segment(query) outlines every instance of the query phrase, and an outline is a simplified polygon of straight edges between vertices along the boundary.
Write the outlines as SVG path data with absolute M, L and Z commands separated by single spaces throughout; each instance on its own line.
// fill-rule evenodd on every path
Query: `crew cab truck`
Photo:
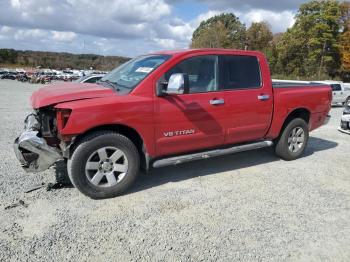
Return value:
M 84 194 L 94 199 L 114 197 L 125 191 L 136 179 L 141 169 L 147 170 L 152 167 L 160 167 L 227 154 L 265 147 L 274 146 L 276 154 L 284 160 L 294 160 L 302 155 L 308 142 L 309 132 L 321 126 L 328 118 L 333 93 L 328 85 L 314 84 L 272 83 L 268 65 L 264 55 L 259 52 L 218 49 L 199 49 L 194 50 L 170 51 L 141 56 L 127 62 L 109 73 L 95 84 L 83 83 L 54 84 L 44 87 L 33 93 L 31 100 L 33 111 L 25 120 L 25 131 L 15 140 L 14 147 L 16 155 L 24 169 L 29 172 L 37 172 L 47 169 L 59 159 L 66 159 L 68 174 L 74 186 Z

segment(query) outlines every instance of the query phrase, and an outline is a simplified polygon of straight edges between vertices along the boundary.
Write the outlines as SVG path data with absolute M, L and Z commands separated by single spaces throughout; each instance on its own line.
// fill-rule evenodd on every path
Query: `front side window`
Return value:
M 132 59 L 118 67 L 109 73 L 104 76 L 100 81 L 102 83 L 107 83 L 114 86 L 119 89 L 120 88 L 130 90 L 134 89 L 140 82 L 154 70 L 170 58 L 170 55 L 146 55 L 148 56 L 143 56 Z
M 189 93 L 200 93 L 205 92 L 216 91 L 217 89 L 218 76 L 217 71 L 218 61 L 218 57 L 213 55 L 207 56 L 200 56 L 189 58 L 183 61 L 176 65 L 172 68 L 163 76 L 165 81 L 167 82 L 172 74 L 180 73 L 188 75 L 189 81 Z
M 232 55 L 226 55 L 220 57 L 221 61 L 220 70 L 221 75 L 221 79 L 220 89 L 250 89 L 259 88 L 261 85 L 261 79 L 260 68 L 258 59 L 254 56 Z

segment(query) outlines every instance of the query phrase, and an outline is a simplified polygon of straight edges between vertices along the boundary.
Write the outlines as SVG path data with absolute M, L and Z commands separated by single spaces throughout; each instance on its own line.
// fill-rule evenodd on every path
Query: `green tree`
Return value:
M 345 31 L 349 30 L 350 26 L 350 3 L 349 1 L 345 1 L 340 4 L 341 12 L 341 18 L 340 20 L 342 29 L 344 29 L 341 31 Z
M 218 15 L 201 22 L 198 28 L 193 32 L 191 46 L 193 48 L 215 47 L 222 48 L 229 48 L 244 49 L 246 42 L 246 29 L 245 25 L 240 22 L 238 17 L 231 13 L 225 13 Z
M 340 21 L 341 11 L 339 2 L 331 0 L 323 0 L 319 1 L 315 0 L 300 6 L 299 10 L 296 16 L 296 21 L 293 27 L 286 32 L 278 45 L 279 61 L 284 69 L 284 73 L 289 75 L 308 76 L 310 77 L 326 73 L 330 75 L 340 67 L 339 45 L 340 29 Z
M 342 33 L 340 37 L 340 45 L 339 50 L 340 48 L 341 65 L 341 69 L 343 72 L 350 73 L 350 2 L 343 2 L 341 5 L 341 21 Z
M 230 40 L 228 37 L 229 32 L 228 31 L 225 27 L 222 22 L 218 21 L 214 23 L 209 27 L 204 30 L 203 29 L 192 42 L 191 47 L 194 48 L 227 48 L 231 45 Z
M 7 63 L 13 63 L 13 64 L 17 62 L 17 52 L 13 49 L 0 49 L 0 57 L 2 62 Z
M 253 50 L 258 50 L 264 52 L 266 52 L 269 47 L 271 42 L 273 39 L 273 35 L 267 22 L 254 22 L 256 23 L 252 23 L 248 30 L 246 34 L 247 38 L 248 49 Z
M 346 72 L 350 72 L 350 30 L 346 31 L 347 32 L 342 33 L 340 40 L 340 46 L 341 64 L 341 69 Z
M 273 34 L 272 41 L 270 41 L 269 45 L 265 52 L 267 58 L 269 63 L 270 69 L 272 74 L 282 74 L 283 72 L 282 68 L 279 62 L 279 54 L 278 49 L 277 47 L 283 36 L 283 33 L 278 33 L 274 35 Z

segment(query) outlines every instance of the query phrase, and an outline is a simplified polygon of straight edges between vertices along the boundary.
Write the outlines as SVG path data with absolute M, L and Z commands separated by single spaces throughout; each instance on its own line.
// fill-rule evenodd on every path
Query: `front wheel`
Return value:
M 115 197 L 119 195 L 129 188 L 136 179 L 139 173 L 140 163 L 138 151 L 135 145 L 126 137 L 118 133 L 107 131 L 100 131 L 87 136 L 78 144 L 72 156 L 68 161 L 68 173 L 72 183 L 77 189 L 85 195 L 95 199 L 101 199 Z
M 303 154 L 309 138 L 309 133 L 307 123 L 303 119 L 297 118 L 291 121 L 284 129 L 275 147 L 275 151 L 276 155 L 282 158 L 282 159 L 290 161 L 299 158 Z

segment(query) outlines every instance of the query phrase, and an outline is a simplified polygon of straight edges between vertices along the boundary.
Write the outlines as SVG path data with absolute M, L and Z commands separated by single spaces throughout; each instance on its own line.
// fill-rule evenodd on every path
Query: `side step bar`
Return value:
M 187 162 L 204 159 L 224 155 L 235 153 L 252 150 L 267 147 L 273 146 L 273 142 L 268 140 L 264 140 L 266 141 L 262 141 L 241 145 L 236 146 L 229 148 L 212 150 L 203 152 L 172 157 L 158 160 L 153 163 L 153 167 L 156 168 L 172 165 L 175 165 Z

